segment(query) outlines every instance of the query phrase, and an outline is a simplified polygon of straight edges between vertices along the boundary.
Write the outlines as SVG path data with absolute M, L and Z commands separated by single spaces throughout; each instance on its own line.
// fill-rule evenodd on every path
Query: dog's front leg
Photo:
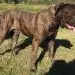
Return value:
M 55 45 L 55 40 L 53 39 L 49 41 L 48 46 L 49 56 L 51 60 L 51 62 L 54 62 L 54 57 Z
M 33 38 L 32 45 L 31 57 L 30 66 L 30 71 L 36 71 L 36 66 L 35 65 L 37 57 L 38 47 L 40 43 L 40 39 L 36 38 Z

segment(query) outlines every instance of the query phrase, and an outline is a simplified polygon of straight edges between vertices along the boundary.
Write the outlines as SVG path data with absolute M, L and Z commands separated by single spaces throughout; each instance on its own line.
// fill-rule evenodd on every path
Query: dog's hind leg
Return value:
M 13 36 L 11 40 L 11 48 L 13 55 L 16 53 L 15 48 L 17 44 L 19 35 L 21 33 L 17 30 L 14 30 L 14 32 Z
M 2 31 L 0 35 L 0 46 L 5 39 L 6 37 L 6 32 L 4 31 Z

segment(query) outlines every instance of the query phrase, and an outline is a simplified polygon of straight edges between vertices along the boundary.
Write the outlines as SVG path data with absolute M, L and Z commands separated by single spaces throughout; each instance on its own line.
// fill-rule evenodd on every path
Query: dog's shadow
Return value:
M 63 39 L 56 39 L 55 42 L 56 42 L 55 47 L 54 56 L 58 47 L 62 46 L 66 48 L 70 48 L 69 49 L 73 46 L 72 45 L 69 40 Z M 25 39 L 23 43 L 22 43 L 17 46 L 16 47 L 17 50 L 16 53 L 17 54 L 26 47 L 32 44 L 32 39 L 30 38 L 26 38 L 28 39 Z M 43 41 L 40 46 L 44 49 L 41 53 L 37 61 L 37 62 L 42 60 L 42 59 L 47 51 L 47 41 Z M 0 55 L 4 55 L 6 53 L 11 52 L 10 48 L 9 50 L 4 51 L 6 52 L 0 53 Z
M 53 64 L 52 66 L 47 73 L 43 74 L 46 75 L 75 75 L 75 60 L 73 60 L 67 63 L 66 61 L 62 60 L 56 60 Z
M 62 46 L 69 49 L 73 46 L 72 45 L 69 40 L 65 39 L 56 39 L 55 42 L 56 42 L 55 46 L 55 50 L 57 50 L 58 47 Z M 16 47 L 17 51 L 16 52 L 17 55 L 19 52 L 20 51 L 26 47 L 32 44 L 32 39 L 30 38 L 26 38 L 23 43 L 22 43 L 17 46 Z M 46 49 L 47 49 L 47 42 L 45 41 L 43 41 L 40 46 L 44 49 L 43 51 Z M 0 55 L 3 54 L 4 55 L 6 53 L 12 51 L 10 49 L 8 50 L 4 51 L 6 52 L 0 53 Z M 41 53 L 45 54 L 43 52 Z
M 56 44 L 56 49 L 60 46 L 62 46 L 69 49 L 73 46 L 69 40 L 65 39 L 57 39 L 55 40 Z
M 53 55 L 55 55 L 56 51 L 59 46 L 64 46 L 62 47 L 69 48 L 69 50 L 72 46 L 72 45 L 69 40 L 63 39 L 56 39 L 55 42 L 55 50 Z M 38 62 L 42 62 L 40 61 L 42 60 L 44 56 L 47 51 L 48 46 L 47 42 L 48 43 L 47 41 L 43 41 L 40 46 L 44 49 L 40 54 L 40 55 L 35 64 L 35 65 L 37 69 Z M 28 38 L 26 39 L 25 39 L 23 43 L 18 45 L 17 47 L 16 45 L 17 52 L 16 50 L 16 54 L 20 53 L 18 52 L 24 49 L 26 47 L 32 44 L 32 39 Z M 0 55 L 4 55 L 6 53 L 11 52 L 10 48 L 9 50 L 4 51 L 6 52 L 0 53 Z
M 65 39 L 56 39 L 55 42 L 55 49 L 56 51 L 58 47 L 62 46 L 69 49 L 73 46 L 69 40 Z M 18 45 L 18 46 L 15 47 L 18 48 L 17 51 L 16 55 L 17 53 L 18 55 L 19 51 L 20 51 L 26 47 L 32 44 L 32 39 L 30 38 L 26 38 L 28 39 L 25 39 L 23 43 Z M 46 48 L 47 50 L 47 41 L 43 41 L 40 46 L 41 47 L 44 49 L 43 52 Z
M 22 42 L 24 43 L 20 43 L 20 44 L 16 46 L 16 54 L 15 52 L 16 56 L 19 52 L 20 51 L 24 49 L 26 47 L 32 44 L 32 42 L 31 38 L 27 38 Z M 6 53 L 11 52 L 11 49 L 9 49 L 7 50 L 2 53 L 0 53 L 0 55 L 4 55 Z
M 56 39 L 55 42 L 55 50 L 53 56 L 54 54 L 53 58 L 54 57 L 58 47 L 62 46 L 69 49 L 73 46 L 70 42 L 69 40 L 63 39 Z M 41 43 L 43 44 L 39 45 L 44 49 L 41 53 L 39 57 L 36 62 L 36 67 L 37 69 L 37 65 L 39 61 L 40 63 L 43 58 L 45 54 L 48 50 L 47 49 L 47 42 L 45 41 Z
M 72 45 L 73 46 L 69 40 L 65 39 L 56 39 L 55 42 L 55 50 L 53 55 L 55 55 L 55 54 L 57 50 L 57 48 L 61 46 L 66 48 L 71 49 Z

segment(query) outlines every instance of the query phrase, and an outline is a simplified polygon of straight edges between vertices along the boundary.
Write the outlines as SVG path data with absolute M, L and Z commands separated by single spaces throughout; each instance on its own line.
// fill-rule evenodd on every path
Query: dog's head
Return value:
M 61 27 L 65 27 L 72 30 L 73 28 L 74 30 L 75 24 L 75 12 L 74 14 L 75 9 L 75 5 L 74 4 L 64 3 L 60 3 L 56 5 L 55 8 L 55 15 L 58 23 Z
M 65 5 L 64 3 L 58 3 L 55 7 L 55 14 L 56 20 L 61 27 L 63 28 L 65 23 L 65 21 L 63 17 L 63 13 L 62 15 L 63 11 L 62 11 Z

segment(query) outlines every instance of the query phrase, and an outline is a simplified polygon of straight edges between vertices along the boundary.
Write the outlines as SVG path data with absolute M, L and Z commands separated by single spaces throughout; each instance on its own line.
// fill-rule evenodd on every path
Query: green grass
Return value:
M 12 4 L 0 4 L 0 12 L 1 12 L 11 9 L 17 9 L 15 8 L 27 11 L 31 11 L 36 12 L 34 11 L 39 11 L 46 8 L 50 6 L 51 5 L 40 5 L 42 4 L 37 5 L 33 4 L 35 5 L 31 4 L 32 5 L 28 4 L 16 4 L 18 5 Z
M 52 65 L 52 64 L 49 57 L 48 56 L 48 52 L 45 53 L 45 55 L 41 61 L 41 63 L 40 61 L 38 65 L 37 69 L 38 68 L 36 73 L 30 73 L 29 69 L 30 59 L 30 54 L 32 45 L 30 45 L 20 51 L 19 52 L 17 55 L 13 56 L 11 52 L 6 52 L 5 51 L 9 49 L 10 45 L 10 40 L 5 40 L 0 47 L 0 53 L 1 53 L 5 52 L 4 54 L 5 55 L 0 55 L 0 75 L 31 75 L 29 74 L 34 75 L 43 75 L 51 69 Z M 60 45 L 57 49 L 56 53 L 55 54 L 55 60 L 64 60 L 66 63 L 71 61 L 75 59 L 75 40 L 74 42 L 75 38 L 75 33 L 74 33 L 71 31 L 64 28 L 65 29 L 61 29 L 61 27 L 58 32 L 58 34 L 56 38 L 59 39 L 61 39 L 61 40 L 61 41 L 60 40 L 61 44 Z M 25 10 L 26 11 L 30 11 L 34 12 L 39 11 L 42 9 L 49 7 L 48 5 L 29 5 L 19 4 L 16 6 L 12 4 L 11 5 L 9 4 L 0 4 L 0 11 L 2 12 L 9 9 L 13 9 L 17 7 L 19 9 Z M 21 34 L 19 38 L 19 43 L 23 43 L 27 37 Z M 68 46 L 67 43 L 66 39 L 67 40 L 70 41 L 71 45 L 72 43 L 73 45 L 70 49 L 66 48 L 65 44 L 66 45 Z M 37 57 L 39 57 L 40 53 L 44 50 L 43 49 L 39 47 L 38 53 Z M 61 42 L 63 39 L 64 40 L 66 41 L 63 42 Z

